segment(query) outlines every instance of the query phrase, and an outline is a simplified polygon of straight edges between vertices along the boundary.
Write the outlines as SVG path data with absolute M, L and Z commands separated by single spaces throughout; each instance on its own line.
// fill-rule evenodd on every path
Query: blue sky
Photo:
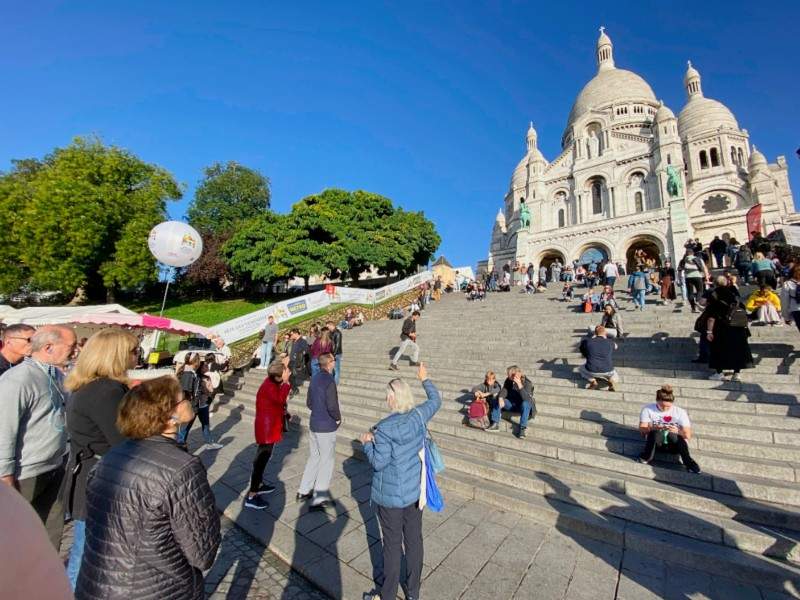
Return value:
M 169 207 L 173 217 L 183 215 L 203 167 L 215 161 L 234 160 L 264 172 L 272 180 L 273 208 L 284 212 L 300 198 L 328 187 L 369 190 L 388 196 L 407 209 L 422 210 L 435 221 L 444 241 L 440 250 L 455 264 L 473 264 L 487 253 L 490 231 L 514 167 L 523 155 L 526 126 L 531 119 L 539 131 L 539 146 L 549 160 L 557 156 L 569 108 L 580 89 L 595 73 L 594 51 L 598 25 L 605 25 L 613 41 L 617 66 L 638 72 L 677 114 L 686 101 L 682 83 L 687 58 L 702 72 L 704 93 L 725 103 L 771 162 L 779 153 L 787 156 L 796 200 L 800 194 L 800 164 L 794 152 L 800 144 L 798 2 L 629 3 L 451 2 L 143 2 L 3 2 L 0 14 L 0 170 L 9 169 L 11 158 L 38 157 L 78 135 L 95 134 L 171 171 L 186 187 L 184 200 Z

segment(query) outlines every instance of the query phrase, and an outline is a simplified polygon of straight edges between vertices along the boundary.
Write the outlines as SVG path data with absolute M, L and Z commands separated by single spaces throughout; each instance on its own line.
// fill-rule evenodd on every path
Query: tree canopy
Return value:
M 166 217 L 166 200 L 181 198 L 181 190 L 171 175 L 160 167 L 146 163 L 123 149 L 105 145 L 97 138 L 77 138 L 68 147 L 56 149 L 41 160 L 34 159 L 14 161 L 12 171 L 0 175 L 0 258 L 9 266 L 0 277 L 0 291 L 11 292 L 24 285 L 61 291 L 70 296 L 81 287 L 93 298 L 120 288 L 130 288 L 157 279 L 156 265 L 146 245 L 149 230 Z
M 231 161 L 225 164 L 216 163 L 204 169 L 204 175 L 195 192 L 194 198 L 188 210 L 188 221 L 201 232 L 228 233 L 233 230 L 236 224 L 262 214 L 270 208 L 270 184 L 269 179 L 257 171 Z
M 426 263 L 438 247 L 441 240 L 432 223 L 420 212 L 407 212 L 394 206 L 388 198 L 370 192 L 329 189 L 318 194 L 307 197 L 295 204 L 288 215 L 263 214 L 246 222 L 236 231 L 223 250 L 234 272 L 255 281 L 268 283 L 282 278 L 320 275 L 333 277 L 344 276 L 356 281 L 360 274 L 372 267 L 385 274 L 396 273 L 403 275 L 414 271 L 418 265 Z

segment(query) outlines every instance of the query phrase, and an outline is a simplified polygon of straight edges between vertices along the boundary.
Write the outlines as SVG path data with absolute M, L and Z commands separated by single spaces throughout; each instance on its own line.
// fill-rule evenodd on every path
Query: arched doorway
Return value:
M 539 267 L 544 266 L 549 270 L 550 266 L 557 260 L 561 263 L 562 267 L 567 262 L 563 253 L 557 250 L 544 250 L 540 255 L 538 263 Z
M 578 259 L 578 263 L 585 267 L 593 263 L 598 265 L 609 258 L 607 251 L 603 248 L 599 246 L 591 246 L 584 249 Z
M 630 242 L 626 251 L 626 265 L 628 272 L 632 272 L 638 263 L 643 262 L 647 265 L 658 267 L 662 266 L 662 259 L 663 249 L 660 241 L 653 237 L 649 236 L 641 236 L 634 239 Z

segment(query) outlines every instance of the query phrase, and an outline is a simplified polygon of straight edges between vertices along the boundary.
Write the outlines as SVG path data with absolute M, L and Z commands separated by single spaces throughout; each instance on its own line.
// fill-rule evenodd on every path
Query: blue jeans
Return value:
M 531 413 L 532 405 L 529 401 L 512 401 L 505 397 L 502 401 L 502 408 L 500 404 L 501 400 L 497 399 L 491 402 L 491 419 L 492 423 L 498 423 L 501 419 L 501 410 L 515 411 L 520 412 L 520 428 L 526 428 Z
M 196 418 L 199 418 L 201 423 L 203 437 L 206 443 L 212 443 L 213 439 L 210 432 L 209 410 L 208 406 L 206 406 L 198 409 L 194 417 L 179 431 L 176 441 L 181 444 L 185 444 L 190 430 Z
M 312 358 L 310 362 L 310 366 L 311 374 L 312 377 L 316 374 L 320 372 L 319 360 L 316 358 Z
M 646 290 L 642 289 L 643 290 L 633 290 L 633 299 L 634 303 L 644 309 L 645 303 L 645 298 Z
M 613 288 L 615 284 L 617 277 L 615 276 L 610 276 L 606 277 L 606 285 L 607 285 Z
M 340 353 L 335 356 L 335 370 L 334 374 L 335 382 L 338 385 L 340 381 L 341 362 L 342 356 Z
M 84 551 L 85 539 L 85 520 L 73 520 L 73 543 L 70 550 L 67 568 L 67 575 L 73 591 L 75 589 Z
M 259 366 L 264 369 L 268 368 L 271 359 L 273 347 L 273 342 L 262 342 L 261 349 L 260 362 Z

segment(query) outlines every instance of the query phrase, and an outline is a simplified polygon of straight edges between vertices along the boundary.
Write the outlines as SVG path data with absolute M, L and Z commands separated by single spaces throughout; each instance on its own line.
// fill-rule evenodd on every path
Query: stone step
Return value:
M 793 432 L 778 432 L 749 423 L 744 427 L 720 425 L 712 413 L 703 413 L 711 419 L 707 422 L 697 418 L 697 414 L 693 411 L 691 417 L 693 421 L 695 434 L 689 444 L 691 448 L 741 456 L 793 462 L 800 462 L 800 436 Z M 603 438 L 620 438 L 624 441 L 641 445 L 641 437 L 638 431 L 638 413 L 629 415 L 573 409 L 556 410 L 564 407 L 549 405 L 543 395 L 537 395 L 537 418 L 534 425 L 599 436 Z M 384 396 L 383 389 L 370 386 L 368 381 L 351 381 L 347 379 L 339 387 L 340 402 L 344 406 L 353 403 L 366 404 L 382 408 Z M 438 387 L 446 401 L 439 417 L 451 423 L 464 423 L 466 410 L 463 398 L 441 383 Z M 241 391 L 241 402 L 254 402 L 257 386 L 246 385 Z M 513 415 L 512 420 L 518 421 L 518 417 Z M 800 421 L 796 421 L 795 427 L 800 426 Z M 449 398 L 458 398 L 453 403 Z
M 664 482 L 757 500 L 800 506 L 800 488 L 797 484 L 742 474 L 733 474 L 717 468 L 712 453 L 697 454 L 705 472 L 699 475 L 690 474 L 674 462 L 665 462 L 666 456 L 651 465 L 642 465 L 625 456 L 584 446 L 576 446 L 566 443 L 540 439 L 538 427 L 534 424 L 527 440 L 519 440 L 507 433 L 500 435 L 491 434 L 460 425 L 451 425 L 435 419 L 428 425 L 432 432 L 458 437 L 469 443 L 480 443 L 495 447 L 502 453 L 510 449 L 560 460 L 580 466 L 599 467 L 622 474 L 633 475 Z M 346 423 L 359 422 L 363 432 L 387 414 L 384 409 L 367 406 L 358 406 L 354 404 L 343 407 Z M 253 401 L 233 399 L 229 404 L 242 408 L 245 416 L 252 418 L 255 414 Z M 308 414 L 304 402 L 295 400 L 290 401 L 290 411 L 294 414 Z M 762 474 L 763 468 L 753 471 Z
M 443 492 L 452 491 L 532 518 L 543 523 L 553 525 L 629 549 L 657 543 L 667 546 L 672 550 L 688 548 L 692 556 L 692 566 L 706 570 L 706 565 L 722 574 L 726 568 L 737 568 L 744 581 L 752 582 L 752 577 L 757 577 L 761 585 L 777 590 L 785 589 L 787 581 L 800 586 L 800 571 L 790 562 L 773 559 L 759 553 L 783 554 L 794 559 L 797 535 L 795 531 L 771 529 L 752 524 L 667 507 L 655 500 L 635 499 L 624 494 L 592 490 L 578 484 L 569 485 L 543 471 L 529 475 L 527 471 L 516 467 L 508 467 L 506 478 L 496 482 L 486 476 L 494 472 L 498 478 L 503 474 L 487 460 L 464 458 L 453 451 L 444 449 L 447 469 L 436 477 Z M 363 459 L 358 444 L 353 442 L 359 431 L 357 422 L 342 425 L 336 447 L 338 453 Z M 520 481 L 534 482 L 538 479 L 542 486 L 529 485 L 532 489 L 520 485 Z M 476 471 L 484 477 L 475 477 Z

